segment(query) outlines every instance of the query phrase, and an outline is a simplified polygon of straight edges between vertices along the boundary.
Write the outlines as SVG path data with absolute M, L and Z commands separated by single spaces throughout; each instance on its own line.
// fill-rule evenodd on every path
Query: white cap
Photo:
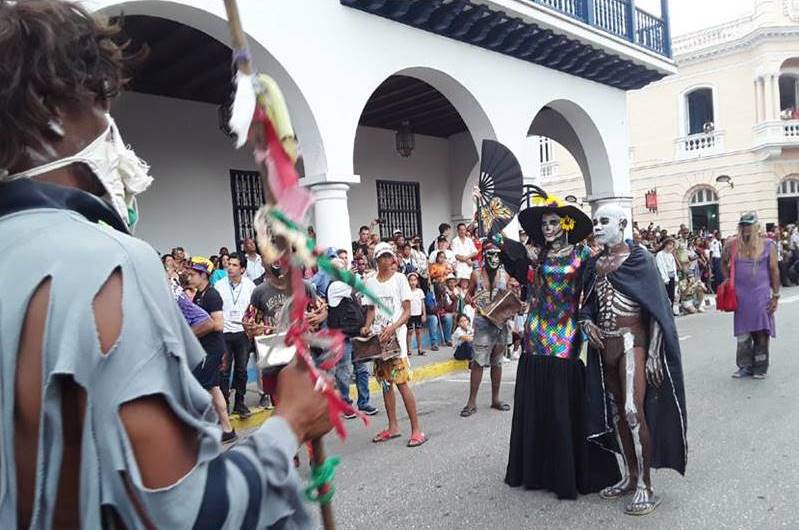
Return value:
M 395 252 L 393 246 L 389 243 L 383 242 L 379 242 L 375 247 L 374 254 L 375 260 L 385 254 L 389 254 L 393 257 L 396 257 Z

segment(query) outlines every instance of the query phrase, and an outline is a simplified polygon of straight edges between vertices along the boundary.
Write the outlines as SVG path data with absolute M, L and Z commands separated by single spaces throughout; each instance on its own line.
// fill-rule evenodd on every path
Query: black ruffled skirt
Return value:
M 595 492 L 620 480 L 620 472 L 615 455 L 586 440 L 585 425 L 586 404 L 585 395 L 585 368 L 581 360 L 525 354 L 520 359 L 517 372 L 509 456 L 505 481 L 510 486 L 549 490 L 564 499 L 575 499 L 577 495 Z

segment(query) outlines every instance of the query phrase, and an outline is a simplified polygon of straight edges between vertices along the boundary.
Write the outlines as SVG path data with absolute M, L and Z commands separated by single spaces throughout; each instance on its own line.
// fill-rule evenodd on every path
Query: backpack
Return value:
M 435 314 L 438 308 L 435 295 L 431 287 L 425 295 L 424 304 L 425 302 L 426 310 L 427 314 Z
M 361 329 L 365 323 L 365 312 L 359 302 L 352 293 L 349 297 L 342 298 L 336 307 L 328 306 L 328 313 L 327 324 L 330 329 L 339 329 L 348 337 L 353 337 L 361 335 Z M 326 299 L 331 285 L 337 282 L 331 282 L 327 287 L 326 293 Z

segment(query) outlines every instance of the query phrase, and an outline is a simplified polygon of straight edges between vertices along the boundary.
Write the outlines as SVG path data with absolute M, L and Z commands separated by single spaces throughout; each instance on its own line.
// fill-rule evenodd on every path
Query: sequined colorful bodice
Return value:
M 565 358 L 576 357 L 580 353 L 574 348 L 576 335 L 580 332 L 576 320 L 579 301 L 579 278 L 581 265 L 591 256 L 588 247 L 576 247 L 571 254 L 557 257 L 547 257 L 538 270 L 542 280 L 541 285 L 537 290 L 537 299 L 529 314 L 526 327 L 525 348 L 527 353 Z

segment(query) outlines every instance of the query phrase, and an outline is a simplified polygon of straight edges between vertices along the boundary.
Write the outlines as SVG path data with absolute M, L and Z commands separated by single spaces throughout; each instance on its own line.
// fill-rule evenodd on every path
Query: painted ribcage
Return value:
M 639 304 L 622 293 L 616 290 L 613 285 L 606 276 L 602 276 L 597 279 L 596 291 L 599 312 L 598 319 L 599 327 L 604 330 L 613 331 L 617 330 L 618 317 L 634 317 L 640 313 L 640 308 Z

